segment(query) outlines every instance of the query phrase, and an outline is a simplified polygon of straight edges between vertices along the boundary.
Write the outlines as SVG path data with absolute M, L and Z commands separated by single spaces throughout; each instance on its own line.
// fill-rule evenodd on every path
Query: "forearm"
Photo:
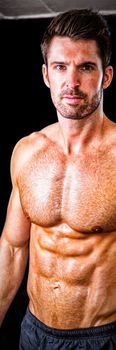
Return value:
M 12 301 L 17 292 L 18 289 L 23 279 L 27 263 L 28 257 L 28 245 L 27 241 L 22 247 L 14 247 L 7 242 L 8 241 L 3 238 L 1 238 L 0 243 L 0 324 L 1 326 L 3 320 Z

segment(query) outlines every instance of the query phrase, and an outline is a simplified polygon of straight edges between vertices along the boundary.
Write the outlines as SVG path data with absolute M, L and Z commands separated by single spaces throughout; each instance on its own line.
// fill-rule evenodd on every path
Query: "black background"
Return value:
M 41 72 L 42 58 L 40 48 L 40 44 L 43 33 L 51 18 L 47 19 L 31 19 L 9 20 L 0 20 L 0 27 L 0 83 L 1 87 L 0 92 L 0 142 L 0 226 L 1 232 L 5 220 L 7 205 L 11 189 L 10 172 L 10 160 L 12 151 L 17 141 L 24 136 L 34 131 L 39 130 L 45 126 L 57 121 L 56 111 L 51 101 L 49 90 L 44 84 Z M 0 350 L 6 350 L 10 348 L 13 350 L 18 350 L 18 342 L 20 330 L 20 324 L 26 309 L 28 301 L 26 290 L 26 286 L 28 267 L 27 268 L 23 282 L 6 316 L 1 328 L 0 345 Z M 105 16 L 108 21 L 111 33 L 112 49 L 112 57 L 111 62 L 114 68 L 115 74 L 111 85 L 104 93 L 104 111 L 111 120 L 116 122 L 116 68 L 116 52 L 115 48 L 116 44 L 116 15 Z

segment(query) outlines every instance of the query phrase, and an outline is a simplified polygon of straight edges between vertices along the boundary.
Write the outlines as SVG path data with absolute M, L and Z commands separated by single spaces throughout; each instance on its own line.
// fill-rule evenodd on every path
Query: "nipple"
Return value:
M 103 231 L 102 227 L 98 226 L 93 226 L 95 227 L 92 227 L 91 231 L 94 232 L 98 233 Z

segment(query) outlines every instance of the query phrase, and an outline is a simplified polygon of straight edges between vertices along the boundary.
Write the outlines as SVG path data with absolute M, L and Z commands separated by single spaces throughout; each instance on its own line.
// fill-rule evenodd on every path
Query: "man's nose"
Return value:
M 71 87 L 73 88 L 77 86 L 80 86 L 80 76 L 76 69 L 73 69 L 72 71 L 72 69 L 67 73 L 66 86 L 71 88 Z

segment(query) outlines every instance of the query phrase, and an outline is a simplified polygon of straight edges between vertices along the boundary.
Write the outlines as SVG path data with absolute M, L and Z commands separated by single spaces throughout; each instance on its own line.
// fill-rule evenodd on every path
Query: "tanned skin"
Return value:
M 108 87 L 112 79 L 112 67 L 108 66 L 103 74 L 102 64 L 95 41 L 79 40 L 75 42 L 68 38 L 55 37 L 51 44 L 48 57 L 48 66 L 43 65 L 43 76 L 45 83 L 50 89 L 52 99 L 57 111 L 58 122 L 45 128 L 40 132 L 33 133 L 19 141 L 14 150 L 11 161 L 11 173 L 13 188 L 8 207 L 7 215 L 0 243 L 0 264 L 2 273 L 0 273 L 0 315 L 1 323 L 23 279 L 29 253 L 29 269 L 27 290 L 29 298 L 29 309 L 36 317 L 47 325 L 61 329 L 69 329 L 96 326 L 116 321 L 116 183 L 116 125 L 106 117 L 103 111 L 103 90 Z

